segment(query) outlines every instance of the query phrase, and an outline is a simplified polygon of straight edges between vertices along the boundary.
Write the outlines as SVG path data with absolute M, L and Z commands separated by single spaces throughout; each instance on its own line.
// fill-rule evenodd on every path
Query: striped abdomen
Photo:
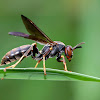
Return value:
M 20 59 L 23 54 L 29 49 L 31 45 L 24 45 L 13 49 L 10 51 L 6 53 L 6 56 L 5 54 L 1 61 L 1 65 L 9 64 L 10 63 Z M 31 53 L 31 52 L 30 51 L 30 53 Z

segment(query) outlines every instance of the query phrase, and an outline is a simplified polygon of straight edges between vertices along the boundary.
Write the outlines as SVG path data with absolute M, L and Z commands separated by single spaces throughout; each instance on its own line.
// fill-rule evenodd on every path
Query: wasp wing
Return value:
M 31 20 L 26 17 L 22 15 L 21 15 L 23 22 L 27 30 L 31 35 L 25 34 L 26 33 L 16 32 L 9 32 L 8 34 L 16 36 L 18 36 L 22 37 L 33 40 L 39 43 L 44 45 L 48 43 L 51 43 L 49 44 L 54 43 L 51 39 L 40 30 Z
M 42 43 L 43 42 L 45 42 L 45 44 L 49 43 L 53 43 L 53 41 L 39 29 L 31 20 L 26 17 L 22 15 L 21 15 L 23 22 L 27 30 L 31 35 L 31 40 L 33 37 L 33 40 L 37 41 L 36 40 Z
M 37 38 L 32 35 L 27 34 L 19 32 L 10 32 L 7 34 L 12 35 L 22 37 L 33 40 L 39 43 L 40 44 L 44 45 L 48 43 L 48 42 L 40 38 Z

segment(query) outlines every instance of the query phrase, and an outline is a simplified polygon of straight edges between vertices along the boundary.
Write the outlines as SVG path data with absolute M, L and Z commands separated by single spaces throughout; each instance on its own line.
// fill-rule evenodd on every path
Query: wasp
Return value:
M 82 42 L 73 47 L 69 45 L 66 46 L 63 42 L 57 41 L 53 41 L 42 31 L 29 19 L 23 15 L 21 15 L 21 17 L 25 26 L 27 30 L 30 34 L 31 35 L 20 32 L 9 32 L 8 34 L 16 36 L 23 37 L 27 39 L 30 39 L 36 41 L 36 42 L 44 45 L 44 47 L 39 51 L 37 47 L 37 45 L 38 44 L 34 43 L 30 45 L 24 45 L 13 49 L 5 54 L 1 61 L 1 66 L 7 64 L 8 64 L 17 60 L 19 60 L 16 63 L 10 66 L 5 68 L 4 70 L 5 72 L 7 68 L 15 68 L 15 66 L 19 63 L 25 58 L 29 56 L 30 56 L 35 60 L 37 60 L 37 65 L 36 63 L 35 68 L 37 67 L 41 60 L 42 62 L 43 60 L 43 65 L 44 73 L 46 76 L 46 71 L 45 62 L 48 58 L 52 58 L 56 56 L 56 60 L 59 62 L 63 62 L 64 66 L 64 70 L 67 71 L 68 71 L 67 68 L 65 59 L 63 55 L 62 54 L 64 51 L 65 55 L 69 61 L 70 62 L 72 58 L 73 54 L 73 51 L 78 48 L 82 48 L 81 44 L 84 44 L 84 42 Z M 62 57 L 62 61 L 61 59 Z

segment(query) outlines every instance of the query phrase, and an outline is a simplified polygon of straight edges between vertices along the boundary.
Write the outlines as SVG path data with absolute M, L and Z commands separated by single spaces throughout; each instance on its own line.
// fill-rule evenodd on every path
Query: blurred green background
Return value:
M 70 45 L 74 46 L 79 43 L 81 42 L 85 42 L 82 49 L 78 49 L 74 51 L 74 55 L 72 61 L 69 63 L 66 58 L 67 65 L 69 70 L 76 72 L 90 75 L 98 77 L 100 77 L 100 23 L 100 1 L 98 0 L 1 0 L 0 3 L 0 59 L 10 50 L 16 47 L 27 44 L 31 44 L 35 41 L 25 39 L 23 38 L 11 36 L 8 35 L 8 32 L 14 31 L 28 33 L 25 28 L 22 22 L 20 15 L 22 14 L 29 18 L 30 19 L 47 35 L 53 40 L 60 41 L 64 42 L 66 45 Z M 90 82 L 72 81 L 43 81 L 21 80 L 2 80 L 4 81 L 0 81 L 0 99 L 3 100 L 32 100 L 30 99 L 37 100 L 46 100 L 44 99 L 51 100 L 51 99 L 58 100 L 95 100 L 100 100 L 100 96 L 99 94 L 100 90 L 100 87 L 99 83 Z M 46 67 L 49 68 L 59 69 L 63 70 L 63 65 L 62 63 L 58 63 L 55 58 L 51 58 L 53 59 L 48 59 L 46 62 Z M 37 61 L 33 61 L 30 57 L 20 62 L 22 63 L 15 67 L 34 67 Z M 38 44 L 39 51 L 40 50 L 44 47 Z M 39 66 L 37 67 L 42 67 L 42 61 Z

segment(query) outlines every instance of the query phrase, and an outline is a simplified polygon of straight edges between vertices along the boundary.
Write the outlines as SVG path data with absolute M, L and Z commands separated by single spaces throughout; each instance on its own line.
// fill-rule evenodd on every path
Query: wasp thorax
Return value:
M 67 46 L 66 48 L 65 46 L 65 54 L 67 58 L 69 61 L 70 62 L 73 54 L 73 50 L 71 46 Z

